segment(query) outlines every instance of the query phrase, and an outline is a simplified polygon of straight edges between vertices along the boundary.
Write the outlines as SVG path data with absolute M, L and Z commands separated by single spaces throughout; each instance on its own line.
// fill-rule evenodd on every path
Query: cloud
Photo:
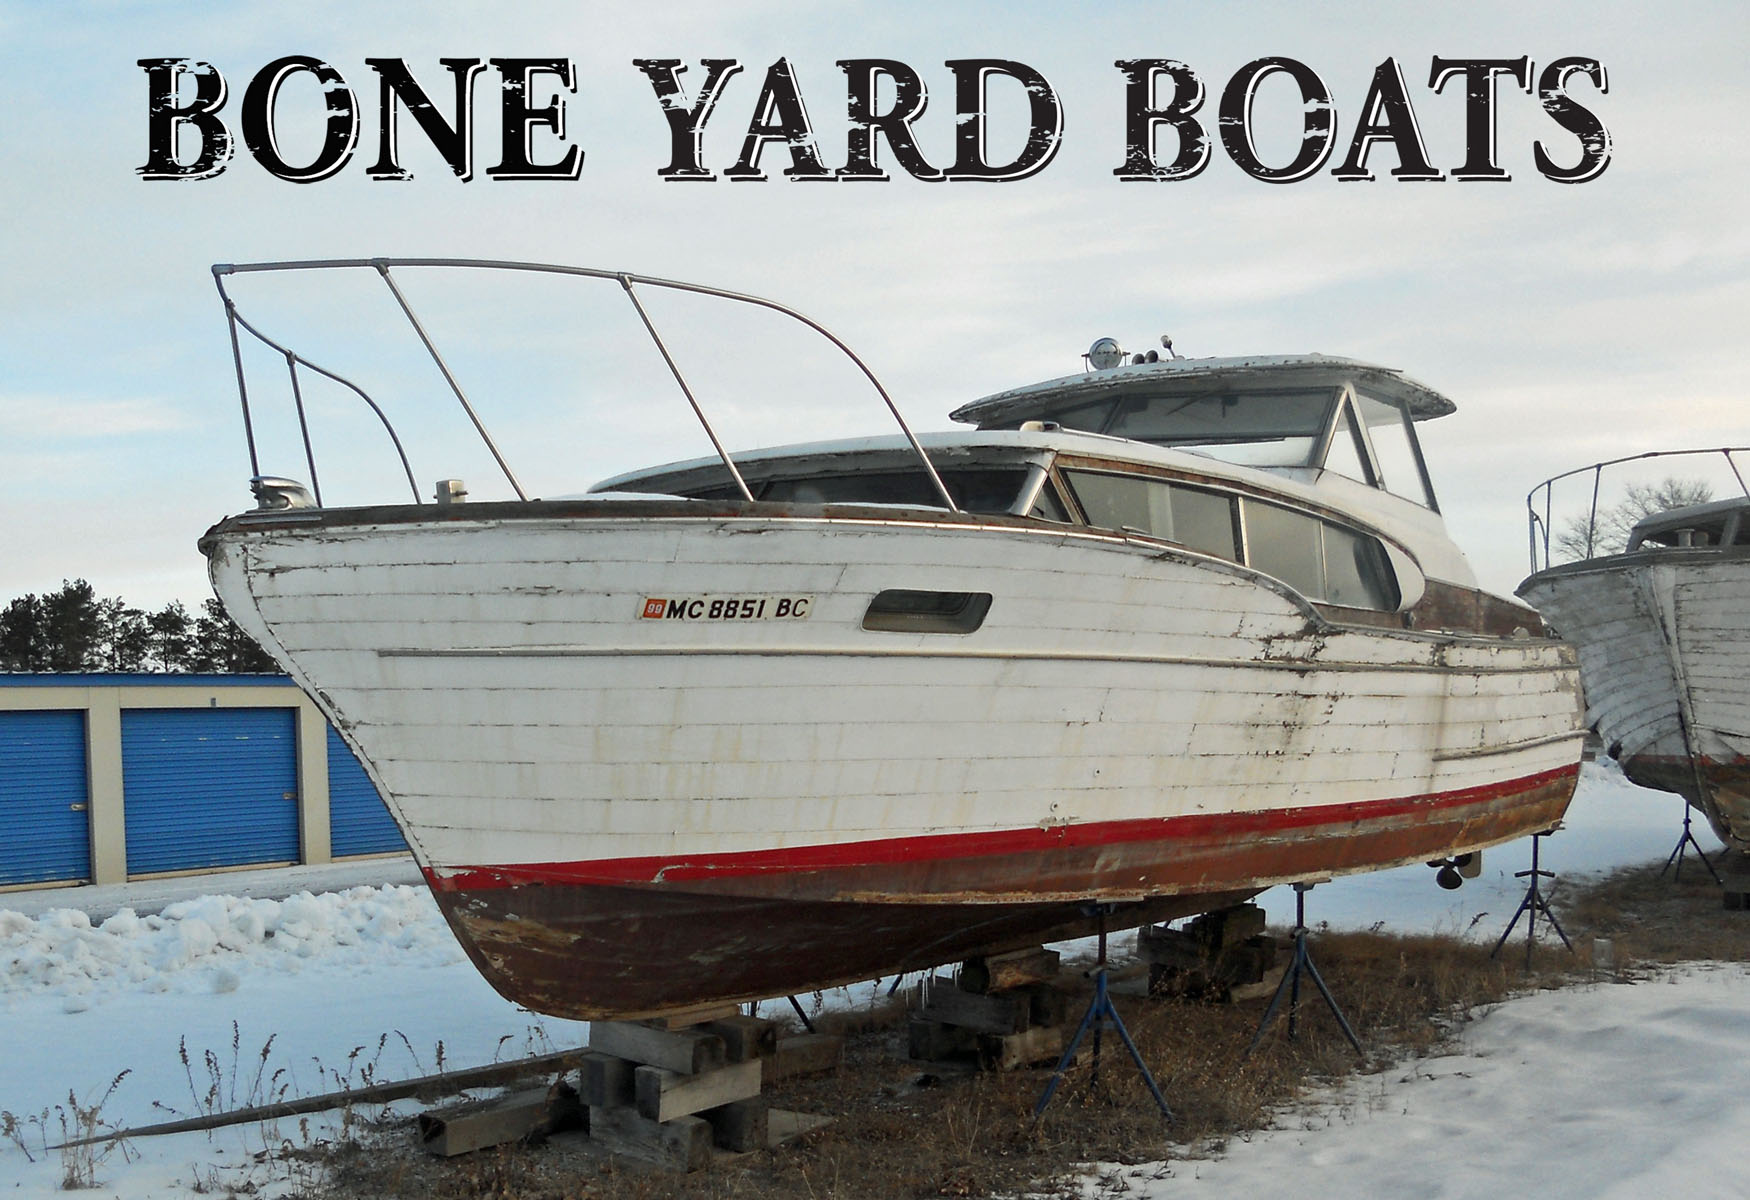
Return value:
M 193 426 L 187 414 L 171 401 L 152 397 L 82 398 L 46 393 L 0 393 L 0 437 L 16 446 L 41 441 L 92 441 L 185 430 Z

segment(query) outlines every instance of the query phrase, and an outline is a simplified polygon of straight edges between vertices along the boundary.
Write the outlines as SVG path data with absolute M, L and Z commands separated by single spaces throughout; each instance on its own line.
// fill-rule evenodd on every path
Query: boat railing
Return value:
M 316 506 L 323 503 L 299 371 L 316 373 L 352 391 L 372 410 L 390 437 L 416 504 L 424 503 L 404 446 L 384 410 L 362 387 L 274 340 L 242 315 L 225 285 L 227 277 L 252 273 L 351 269 L 377 272 L 519 500 L 530 499 L 461 385 L 419 319 L 393 274 L 396 269 L 449 268 L 539 273 L 615 282 L 621 287 L 739 492 L 749 501 L 755 499 L 637 293 L 639 287 L 679 291 L 747 304 L 787 316 L 819 334 L 846 356 L 873 386 L 914 452 L 946 509 L 959 510 L 923 447 L 884 386 L 865 362 L 831 331 L 798 311 L 764 298 L 703 285 L 612 270 L 517 261 L 437 258 L 371 258 L 216 264 L 211 269 L 226 312 L 252 474 L 259 495 L 264 489 L 240 333 L 249 335 L 285 359 L 290 376 L 291 395 Z
M 1574 526 L 1575 540 L 1584 537 L 1582 560 L 1595 557 L 1600 548 L 1598 542 L 1600 506 L 1606 472 L 1626 473 L 1627 465 L 1659 459 L 1705 458 L 1722 460 L 1745 497 L 1750 497 L 1740 456 L 1750 455 L 1750 447 L 1737 446 L 1648 452 L 1604 461 L 1562 473 L 1538 484 L 1527 495 L 1531 571 L 1535 573 L 1552 566 L 1551 549 L 1552 535 L 1554 495 L 1559 485 L 1570 484 L 1566 491 L 1590 484 L 1590 498 L 1584 521 Z

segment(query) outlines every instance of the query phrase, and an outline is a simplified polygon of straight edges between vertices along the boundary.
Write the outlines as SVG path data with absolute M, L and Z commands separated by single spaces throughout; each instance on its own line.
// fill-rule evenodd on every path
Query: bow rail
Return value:
M 1630 464 L 1653 460 L 1721 456 L 1745 496 L 1750 498 L 1750 490 L 1735 455 L 1750 454 L 1750 447 L 1739 446 L 1649 452 L 1608 460 L 1562 473 L 1540 483 L 1527 494 L 1531 573 L 1552 567 L 1551 551 L 1553 496 L 1557 484 L 1591 476 L 1590 503 L 1583 527 L 1585 538 L 1584 560 L 1594 557 L 1597 550 L 1596 539 L 1603 481 L 1606 472 Z M 1626 470 L 1617 470 L 1616 475 L 1626 474 Z

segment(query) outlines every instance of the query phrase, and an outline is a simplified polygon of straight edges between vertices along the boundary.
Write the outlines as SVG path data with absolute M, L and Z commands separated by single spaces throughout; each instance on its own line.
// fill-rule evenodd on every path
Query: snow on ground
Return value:
M 496 996 L 465 960 L 424 888 L 393 882 L 271 897 L 256 873 L 199 880 L 213 895 L 188 882 L 0 896 L 0 1115 L 0 1160 L 0 1200 L 37 1200 L 58 1194 L 65 1163 L 49 1146 L 76 1122 L 68 1092 L 112 1126 L 136 1126 L 253 1102 L 282 1086 L 301 1096 L 344 1084 L 419 1075 L 454 1068 L 584 1043 L 586 1026 L 536 1016 Z M 1750 978 L 1740 971 L 1693 969 L 1634 986 L 1612 984 L 1517 999 L 1469 1027 L 1463 1056 L 1416 1061 L 1284 1116 L 1284 1129 L 1230 1146 L 1221 1159 L 1113 1176 L 1137 1196 L 1226 1195 L 1311 1170 L 1360 1195 L 1491 1196 L 1534 1181 L 1543 1196 L 1627 1196 L 1638 1171 L 1663 1170 L 1694 1196 L 1724 1195 L 1725 1135 L 1750 1116 L 1732 1090 L 1737 1066 L 1750 1052 Z M 1310 923 L 1499 936 L 1522 896 L 1529 842 L 1488 852 L 1482 877 L 1449 894 L 1423 865 L 1331 882 L 1308 894 Z M 268 1131 L 258 1126 L 129 1141 L 132 1162 L 116 1151 L 94 1167 L 104 1197 L 170 1197 L 279 1178 L 250 1157 L 275 1135 L 298 1145 L 328 1130 L 287 1118 Z M 1677 839 L 1682 802 L 1632 787 L 1607 765 L 1588 766 L 1564 830 L 1544 842 L 1543 866 L 1566 876 L 1663 858 Z M 1274 924 L 1290 923 L 1294 895 L 1279 888 L 1264 897 Z M 303 871 L 285 873 L 293 889 L 348 874 Z M 387 881 L 407 877 L 405 862 L 362 866 Z
M 393 885 L 274 900 L 213 896 L 173 903 L 157 915 L 141 917 L 126 909 L 96 923 L 80 910 L 53 909 L 34 919 L 0 910 L 0 1110 L 23 1123 L 23 1145 L 0 1141 L 0 1197 L 54 1196 L 62 1175 L 62 1156 L 44 1146 L 59 1143 L 70 1090 L 82 1106 L 99 1098 L 121 1071 L 129 1072 L 101 1106 L 101 1120 L 117 1126 L 139 1126 L 264 1100 L 283 1083 L 291 1096 L 315 1094 L 352 1083 L 420 1076 L 440 1067 L 457 1068 L 585 1043 L 586 1025 L 532 1015 L 494 994 L 465 958 L 423 887 Z M 197 1133 L 131 1142 L 142 1159 L 130 1164 L 114 1153 L 96 1171 L 107 1195 L 154 1198 L 184 1195 L 211 1177 L 216 1164 L 236 1163 L 262 1148 L 260 1127 L 241 1127 L 212 1136 Z M 249 1163 L 221 1178 L 265 1180 L 264 1170 Z M 301 1143 L 297 1121 L 281 1121 L 281 1134 Z M 217 1076 L 217 1105 L 205 1104 Z
M 1740 1066 L 1750 1049 L 1750 969 L 1703 963 L 1662 973 L 1635 984 L 1607 982 L 1534 994 L 1508 1002 L 1465 1028 L 1460 1053 L 1409 1061 L 1378 1075 L 1354 1077 L 1281 1115 L 1277 1128 L 1253 1136 L 1210 1159 L 1095 1170 L 1083 1184 L 1083 1197 L 1145 1200 L 1295 1194 L 1483 1200 L 1530 1193 L 1544 1200 L 1639 1200 L 1651 1196 L 1681 1196 L 1689 1200 L 1741 1200 L 1746 1191 L 1742 1143 L 1750 1112 Z

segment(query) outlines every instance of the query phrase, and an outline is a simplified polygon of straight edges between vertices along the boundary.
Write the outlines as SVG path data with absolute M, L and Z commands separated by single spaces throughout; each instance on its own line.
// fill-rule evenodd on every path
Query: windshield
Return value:
M 887 504 L 923 508 L 943 508 L 935 487 L 923 471 L 839 471 L 747 480 L 750 491 L 758 501 L 812 504 L 841 503 Z M 1010 512 L 1019 501 L 1029 474 L 1026 466 L 996 468 L 967 468 L 938 470 L 954 502 L 964 511 L 990 515 Z M 732 484 L 687 490 L 684 494 L 697 499 L 740 499 L 740 493 Z
M 1313 455 L 1337 392 L 1330 388 L 1211 393 L 1192 396 L 1135 396 L 1122 401 L 1104 433 L 1160 445 L 1185 446 L 1230 463 L 1258 466 L 1307 466 Z

